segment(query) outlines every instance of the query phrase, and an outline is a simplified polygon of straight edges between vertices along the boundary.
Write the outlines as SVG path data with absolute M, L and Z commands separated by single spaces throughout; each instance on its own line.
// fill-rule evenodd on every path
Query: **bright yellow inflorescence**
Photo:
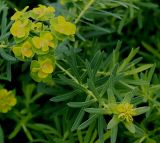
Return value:
M 39 82 L 42 81 L 47 81 L 51 76 L 51 75 L 53 72 L 55 68 L 54 63 L 55 65 L 55 61 L 53 56 L 45 56 L 47 57 L 42 56 L 41 58 L 40 56 L 38 60 L 33 60 L 31 63 L 31 68 L 30 66 L 31 74 L 31 75 L 35 81 Z
M 69 35 L 67 36 L 71 35 L 74 35 L 76 31 L 76 26 L 73 24 L 69 22 L 67 22 L 63 16 L 58 16 L 55 23 L 52 25 L 54 26 L 52 26 L 55 31 L 65 35 Z
M 34 55 L 33 48 L 32 50 L 32 45 L 29 41 L 25 41 L 22 45 L 17 45 L 12 48 L 12 50 L 16 57 L 22 60 L 25 60 L 27 58 L 32 58 Z
M 39 82 L 42 81 L 42 82 L 51 80 L 52 79 L 51 75 L 53 72 L 55 68 L 55 58 L 53 57 L 55 53 L 55 50 L 58 45 L 59 41 L 61 42 L 67 38 L 72 40 L 76 32 L 76 26 L 72 23 L 66 20 L 64 16 L 59 16 L 55 17 L 54 12 L 55 12 L 55 8 L 51 6 L 39 5 L 39 6 L 28 11 L 26 10 L 30 7 L 26 7 L 21 11 L 16 10 L 15 14 L 10 19 L 14 21 L 14 22 L 11 27 L 10 31 L 14 38 L 16 44 L 12 47 L 12 50 L 16 58 L 17 58 L 22 61 L 26 61 L 27 60 L 31 61 L 31 77 L 35 80 Z M 43 61 L 49 60 L 47 59 L 52 59 L 50 63 L 46 63 Z M 37 69 L 38 66 L 38 71 L 33 73 L 33 69 Z M 44 60 L 39 60 L 39 59 L 43 59 Z M 32 62 L 32 58 L 34 59 Z
M 48 53 L 49 51 L 50 46 L 52 48 L 53 48 L 57 45 L 56 44 L 54 41 L 54 36 L 49 32 L 47 32 L 42 35 L 39 36 L 41 37 L 35 36 L 33 37 L 32 40 L 33 45 L 35 49 L 35 53 L 37 51 L 38 52 L 39 50 L 39 55 L 41 50 L 42 54 L 44 53 Z
M 0 112 L 2 113 L 6 113 L 10 110 L 11 110 L 12 107 L 15 106 L 17 101 L 12 91 L 8 91 L 5 89 L 0 89 Z
M 41 21 L 45 20 L 43 21 L 48 20 L 48 15 L 49 17 L 52 13 L 56 12 L 55 11 L 54 7 L 48 6 L 50 7 L 46 7 L 45 5 L 39 5 L 39 7 L 35 8 L 34 7 L 32 11 L 33 17 L 37 20 L 43 20 Z
M 15 24 L 14 22 L 11 28 L 10 31 L 13 36 L 17 38 L 22 38 L 29 35 L 30 27 L 30 22 L 28 19 L 23 21 L 19 20 L 15 21 Z
M 118 114 L 118 118 L 122 120 L 126 120 L 128 122 L 132 122 L 133 121 L 133 117 L 131 117 L 135 115 L 135 111 L 132 104 L 126 103 L 122 103 L 118 105 L 117 108 Z

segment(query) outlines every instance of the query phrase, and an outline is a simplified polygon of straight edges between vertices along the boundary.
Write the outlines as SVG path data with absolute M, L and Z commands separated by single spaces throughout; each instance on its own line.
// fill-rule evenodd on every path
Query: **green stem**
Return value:
M 78 16 L 75 21 L 75 24 L 77 24 L 81 18 L 89 8 L 95 1 L 96 0 L 90 0 L 89 2 L 84 8 Z
M 79 83 L 77 79 L 71 75 L 68 71 L 63 68 L 60 64 L 56 63 L 57 66 L 64 72 L 73 80 L 78 84 Z
M 79 81 L 74 77 L 65 69 L 59 64 L 57 63 L 55 64 L 64 72 L 75 82 L 81 86 L 85 93 L 89 96 L 92 96 L 97 102 L 97 99 L 95 95 L 94 95 L 92 91 L 90 91 L 86 85 L 79 83 Z

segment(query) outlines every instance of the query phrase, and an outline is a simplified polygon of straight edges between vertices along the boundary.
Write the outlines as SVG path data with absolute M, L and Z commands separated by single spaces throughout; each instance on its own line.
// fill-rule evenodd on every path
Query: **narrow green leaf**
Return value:
M 105 28 L 104 28 L 100 26 L 94 24 L 88 23 L 90 22 L 83 21 L 83 23 L 88 24 L 90 28 L 92 28 L 96 30 L 97 31 L 103 32 L 106 33 L 112 33 L 112 30 L 108 28 L 109 29 Z
M 91 138 L 90 143 L 95 143 L 95 140 L 97 136 L 97 131 L 96 129 L 93 133 L 92 137 Z
M 117 138 L 118 126 L 118 125 L 114 127 L 111 129 L 111 143 L 116 143 Z
M 144 136 L 134 142 L 135 143 L 143 143 L 147 136 Z
M 117 44 L 116 45 L 116 49 L 115 47 L 116 51 L 119 51 L 121 47 L 122 43 L 122 41 L 118 40 Z
M 135 131 L 135 127 L 133 123 L 131 122 L 123 122 L 125 126 L 131 133 L 135 133 L 136 129 Z
M 25 125 L 22 125 L 22 127 L 29 141 L 32 142 L 33 140 L 33 138 L 31 134 L 28 129 L 27 129 Z
M 141 79 L 137 79 L 136 81 L 136 79 L 132 80 L 128 80 L 127 79 L 123 80 L 125 83 L 133 85 L 145 85 L 149 84 L 149 82 L 145 80 Z
M 77 130 L 77 134 L 79 143 L 83 143 L 83 141 L 82 132 L 79 130 Z
M 92 11 L 88 12 L 88 13 L 100 16 L 112 16 L 118 19 L 122 19 L 121 18 L 118 14 L 112 13 L 108 11 L 100 10 L 95 10 L 97 11 Z
M 35 123 L 33 124 L 28 124 L 27 127 L 34 130 L 41 131 L 43 130 L 43 132 L 51 133 L 55 135 L 60 136 L 60 133 L 54 128 L 48 125 L 43 124 L 39 123 Z
M 113 91 L 111 88 L 109 88 L 107 89 L 108 99 L 108 103 L 115 103 L 116 101 Z
M 99 94 L 94 83 L 92 79 L 88 79 L 87 82 L 89 88 L 95 96 L 98 100 L 99 98 Z
M 102 89 L 99 95 L 99 97 L 102 97 L 104 95 L 108 88 L 108 84 L 109 84 L 108 80 L 105 82 L 104 83 L 102 87 Z
M 130 91 L 131 92 L 126 93 L 125 98 L 124 96 L 123 102 L 130 103 L 133 96 L 137 94 L 139 90 L 137 89 L 139 88 L 135 88 Z
M 120 34 L 122 33 L 122 30 L 125 25 L 127 22 L 128 12 L 126 12 L 124 16 L 121 20 L 120 24 L 119 24 L 117 32 Z
M 85 64 L 89 78 L 89 82 L 90 81 L 89 83 L 92 82 L 94 81 L 95 75 L 94 76 L 93 71 L 90 64 L 88 60 L 86 60 Z
M 154 9 L 159 7 L 159 5 L 151 2 L 146 2 L 148 3 L 141 1 L 138 2 L 140 6 L 142 6 L 146 8 L 149 8 Z
M 0 36 L 0 41 L 2 41 L 9 37 L 10 36 L 10 32 L 9 32 L 5 33 L 5 34 Z
M 71 55 L 73 55 L 69 58 L 68 59 L 68 63 L 71 69 L 73 74 L 78 81 L 80 81 L 80 75 L 78 71 L 79 71 L 77 67 L 78 67 L 77 62 L 77 57 L 75 53 L 73 46 L 72 48 L 68 43 L 69 48 L 70 46 Z
M 97 122 L 92 123 L 94 124 L 90 124 L 90 125 L 84 138 L 84 143 L 90 143 L 91 138 L 95 129 L 95 123 Z
M 4 143 L 4 135 L 3 130 L 0 124 L 0 143 Z
M 80 33 L 76 32 L 76 36 L 83 41 L 87 41 L 86 40 Z
M 146 112 L 150 110 L 150 107 L 146 106 L 147 107 L 143 107 L 135 108 L 135 114 L 136 112 L 135 116 L 137 116 Z
M 148 75 L 148 81 L 150 82 L 153 76 L 156 66 L 155 63 L 152 68 L 149 70 Z
M 158 58 L 159 59 L 160 59 L 160 55 L 158 51 L 157 53 L 157 50 L 156 50 L 151 46 L 148 44 L 144 42 L 142 42 L 142 44 L 146 50 L 147 49 L 150 53 L 151 51 L 151 55 L 152 54 Z
M 70 99 L 76 95 L 80 93 L 80 90 L 76 90 L 72 92 L 71 92 L 61 95 L 54 97 L 51 98 L 50 101 L 57 102 L 64 101 Z
M 83 118 L 85 113 L 83 108 L 82 108 L 77 116 L 77 117 L 72 126 L 71 131 L 73 131 L 77 129 L 81 122 Z
M 137 53 L 139 50 L 139 48 L 135 48 L 137 49 L 132 49 L 130 53 L 126 59 L 125 58 L 122 64 L 121 64 L 118 70 L 118 72 L 122 71 L 127 65 L 134 57 Z
M 105 140 L 106 142 L 107 138 L 108 140 L 111 135 L 111 131 L 107 131 L 103 136 L 104 138 L 104 142 Z M 99 139 L 94 143 L 101 143 L 100 139 Z
M 83 110 L 89 113 L 96 114 L 107 114 L 109 112 L 105 109 L 101 108 L 86 108 Z
M 13 57 L 5 52 L 4 49 L 0 48 L 0 54 L 5 60 L 13 62 L 19 61 L 14 57 Z
M 131 75 L 136 74 L 143 71 L 148 69 L 152 67 L 154 65 L 152 64 L 144 64 L 146 65 L 142 65 L 141 67 L 133 69 L 129 71 L 125 72 L 125 75 Z
M 115 76 L 116 76 L 117 73 L 117 71 L 119 67 L 119 64 L 118 63 L 114 65 L 114 67 L 112 69 L 110 77 L 111 79 L 108 80 L 114 81 L 113 79 L 114 79 Z M 116 55 L 115 55 L 116 56 Z M 116 63 L 116 62 L 115 63 Z M 111 82 L 110 83 L 111 83 Z
M 94 99 L 91 100 L 83 102 L 70 102 L 66 104 L 69 106 L 75 108 L 83 107 L 88 106 L 97 101 Z
M 107 126 L 107 129 L 111 129 L 118 125 L 118 124 L 120 121 L 116 115 L 115 114 L 109 122 Z
M 104 126 L 103 121 L 104 123 L 103 116 L 101 114 L 98 118 L 98 133 L 99 139 L 101 143 L 104 143 L 104 136 L 103 138 L 104 130 Z
M 97 119 L 98 115 L 94 114 L 95 115 L 91 115 L 91 117 L 80 125 L 78 128 L 80 130 L 81 130 L 87 127 L 92 123 L 94 122 L 92 121 L 95 121 Z
M 140 62 L 140 61 L 144 58 L 140 57 L 136 59 L 135 59 L 127 64 L 124 69 L 125 71 L 132 68 L 133 67 Z
M 132 104 L 136 105 L 140 104 L 143 100 L 143 97 L 141 96 L 136 97 L 132 98 L 131 103 Z
M 160 84 L 156 84 L 158 85 L 152 85 L 150 89 L 152 91 L 160 90 Z
M 91 67 L 93 70 L 93 74 L 95 75 L 99 69 L 101 65 L 103 57 L 103 53 L 102 53 L 99 51 L 98 51 L 93 58 L 91 62 Z
M 8 137 L 10 139 L 14 138 L 18 133 L 21 129 L 21 122 L 17 123 L 16 127 L 14 129 Z
M 7 22 L 8 8 L 6 6 L 3 10 L 2 18 L 1 27 L 1 35 L 5 34 L 6 30 L 5 32 L 6 28 Z
M 4 80 L 11 81 L 11 77 L 12 79 L 11 74 L 11 63 L 9 62 L 7 62 L 6 74 L 5 72 L 3 76 L 3 74 L 0 75 L 0 79 Z
M 134 125 L 136 130 L 136 135 L 137 133 L 140 137 L 145 136 L 146 136 L 146 132 L 145 129 L 140 128 L 140 126 L 136 125 Z

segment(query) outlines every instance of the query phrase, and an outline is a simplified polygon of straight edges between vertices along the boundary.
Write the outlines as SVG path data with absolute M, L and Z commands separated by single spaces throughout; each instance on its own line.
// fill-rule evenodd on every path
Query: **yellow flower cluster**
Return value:
M 131 116 L 134 116 L 136 114 L 135 109 L 134 109 L 132 104 L 126 103 L 122 103 L 118 105 L 117 108 L 118 114 L 118 118 L 122 120 L 126 120 L 128 122 L 132 122 L 133 121 L 133 117 Z
M 16 12 L 11 18 L 11 20 L 15 20 L 11 27 L 10 31 L 14 38 L 15 43 L 16 43 L 12 48 L 13 54 L 14 52 L 15 57 L 22 61 L 30 60 L 31 62 L 31 75 L 34 80 L 39 81 L 44 81 L 44 78 L 48 78 L 54 70 L 45 71 L 39 69 L 38 72 L 33 72 L 37 65 L 38 64 L 41 68 L 41 66 L 47 70 L 47 66 L 52 69 L 56 68 L 55 67 L 55 61 L 52 60 L 56 58 L 51 58 L 52 59 L 50 63 L 44 64 L 49 58 L 50 60 L 50 55 L 55 55 L 55 50 L 58 45 L 59 42 L 66 39 L 66 38 L 71 39 L 75 34 L 76 30 L 76 26 L 72 23 L 68 21 L 62 16 L 57 16 L 57 17 L 54 15 L 55 9 L 54 7 L 42 5 L 40 5 L 37 7 L 27 11 L 28 7 L 29 6 L 26 7 L 21 11 L 16 10 Z M 45 58 L 41 58 L 44 60 L 39 60 L 39 56 Z M 35 74 L 37 74 L 36 78 L 35 79 Z M 33 59 L 34 57 L 34 61 L 31 61 Z M 44 67 L 41 65 L 45 65 Z M 37 60 L 36 64 L 35 63 Z
M 55 31 L 65 35 L 69 35 L 67 36 L 72 35 L 74 35 L 76 30 L 76 26 L 73 24 L 69 22 L 67 22 L 63 16 L 59 16 L 57 17 L 55 22 L 53 22 L 52 26 L 51 24 L 52 29 L 56 30 Z
M 51 6 L 47 7 L 43 5 L 39 5 L 39 7 L 33 9 L 32 11 L 33 13 L 32 12 L 32 17 L 37 20 L 42 20 L 43 21 L 48 20 L 49 17 L 52 18 L 52 13 L 55 12 L 55 9 L 52 7 Z
M 31 74 L 32 78 L 36 81 L 39 82 L 41 81 L 46 82 L 48 81 L 49 82 L 52 77 L 51 76 L 51 75 L 53 72 L 55 68 L 55 60 L 53 56 L 49 55 L 45 56 L 39 56 L 38 60 L 33 60 L 31 63 L 31 68 L 30 66 Z
M 19 38 L 27 37 L 29 35 L 30 27 L 30 20 L 27 19 L 23 21 L 21 20 L 14 21 L 16 22 L 14 23 L 13 24 L 11 28 L 10 31 L 14 37 Z
M 13 92 L 12 91 L 8 91 L 5 89 L 0 89 L 0 112 L 2 113 L 6 113 L 14 106 L 15 106 L 17 101 L 15 97 Z

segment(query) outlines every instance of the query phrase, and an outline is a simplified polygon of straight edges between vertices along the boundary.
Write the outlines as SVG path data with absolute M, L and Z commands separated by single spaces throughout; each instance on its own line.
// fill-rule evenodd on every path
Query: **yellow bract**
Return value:
M 127 120 L 125 121 L 129 122 L 133 121 L 133 117 L 131 117 L 135 115 L 135 111 L 132 104 L 126 103 L 122 103 L 117 106 L 118 114 L 118 118 L 123 120 Z
M 12 50 L 16 57 L 21 57 L 23 60 L 25 57 L 29 58 L 33 57 L 34 53 L 33 52 L 31 43 L 28 41 L 26 41 L 22 44 L 24 45 L 12 47 L 14 48 Z
M 52 73 L 54 69 L 52 60 L 48 59 L 47 59 L 41 63 L 39 64 L 41 65 L 39 70 L 38 73 L 39 78 L 45 78 L 50 74 Z
M 32 23 L 31 28 L 33 30 L 40 30 L 38 31 L 42 30 L 42 28 L 43 24 L 40 22 L 36 22 L 38 23 Z
M 55 13 L 55 9 L 52 7 L 51 6 L 47 7 L 44 5 L 39 5 L 39 7 L 35 8 L 31 11 L 33 11 L 33 15 L 34 13 L 37 17 L 37 19 L 46 20 L 46 16 L 53 13 L 54 11 Z
M 12 91 L 8 91 L 5 89 L 0 89 L 0 112 L 5 113 L 9 111 L 14 105 L 15 107 L 15 105 L 17 101 Z
M 54 69 L 53 66 L 52 61 L 50 60 L 46 60 L 43 64 L 42 62 L 41 68 L 42 72 L 47 73 L 47 74 L 52 73 Z
M 16 20 L 20 19 L 20 17 L 24 15 L 26 10 L 30 7 L 28 6 L 26 6 L 22 11 L 18 11 L 19 10 L 15 9 L 16 11 L 15 13 L 11 18 L 11 20 Z
M 31 71 L 32 73 L 36 73 L 37 74 L 39 79 L 43 79 L 50 75 L 54 70 L 55 66 L 54 68 L 54 62 L 50 59 L 46 57 L 47 58 L 42 60 L 36 61 L 32 61 L 31 66 Z
M 49 74 L 45 73 L 41 70 L 39 70 L 38 75 L 39 78 L 43 78 L 42 79 L 47 77 L 48 75 Z
M 51 47 L 53 48 L 55 45 L 53 41 L 53 37 L 51 33 L 48 32 L 43 35 L 39 37 L 38 36 L 34 36 L 32 39 L 32 42 L 35 48 L 43 51 L 44 52 L 48 51 L 50 46 Z
M 23 12 L 19 11 L 17 11 L 11 18 L 11 20 L 16 20 L 20 18 L 23 14 Z
M 76 31 L 76 26 L 73 24 L 69 22 L 67 22 L 63 16 L 59 16 L 57 17 L 57 21 L 54 25 L 53 23 L 53 28 L 55 31 L 65 35 L 69 35 L 67 36 L 71 35 L 74 35 Z
M 24 56 L 28 58 L 32 57 L 34 53 L 33 54 L 32 48 L 32 44 L 31 46 L 30 42 L 26 41 L 23 45 L 22 48 L 21 52 L 22 50 L 22 56 Z
M 10 31 L 12 35 L 18 38 L 22 38 L 28 35 L 30 30 L 29 22 L 28 18 L 27 20 L 21 21 L 19 20 L 15 21 L 15 24 L 14 22 L 11 28 Z

